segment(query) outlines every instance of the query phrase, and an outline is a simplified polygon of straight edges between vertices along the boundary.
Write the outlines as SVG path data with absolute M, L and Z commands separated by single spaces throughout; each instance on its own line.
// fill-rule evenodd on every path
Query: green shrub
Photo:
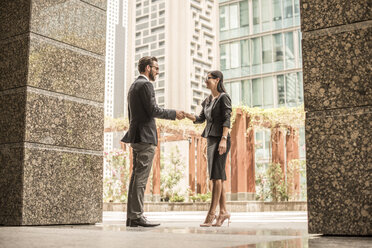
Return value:
M 161 171 L 160 180 L 161 182 L 160 187 L 161 197 L 162 201 L 166 201 L 174 199 L 180 199 L 180 196 L 178 192 L 175 192 L 175 189 L 179 184 L 181 180 L 184 176 L 186 166 L 183 160 L 178 146 L 175 146 L 171 151 L 166 160 L 162 154 L 161 157 Z M 184 196 L 181 197 L 185 198 Z
M 183 196 L 181 196 L 176 193 L 170 198 L 170 200 L 168 201 L 173 202 L 183 202 L 185 201 L 185 197 Z
M 103 180 L 103 202 L 127 202 L 127 188 L 129 177 L 129 171 L 128 154 L 125 152 L 120 150 L 118 151 L 114 151 L 104 152 L 104 157 L 108 166 L 105 169 L 109 171 L 111 175 L 109 176 L 105 176 Z

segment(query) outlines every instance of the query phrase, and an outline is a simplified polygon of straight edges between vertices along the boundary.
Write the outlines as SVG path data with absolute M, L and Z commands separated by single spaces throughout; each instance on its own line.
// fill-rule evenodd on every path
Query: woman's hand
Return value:
M 226 151 L 227 144 L 227 140 L 225 139 L 221 139 L 220 143 L 219 144 L 219 149 L 218 147 L 219 155 L 220 155 L 224 154 Z
M 185 113 L 186 118 L 191 119 L 189 120 L 195 121 L 196 119 L 196 118 L 193 114 L 187 113 Z

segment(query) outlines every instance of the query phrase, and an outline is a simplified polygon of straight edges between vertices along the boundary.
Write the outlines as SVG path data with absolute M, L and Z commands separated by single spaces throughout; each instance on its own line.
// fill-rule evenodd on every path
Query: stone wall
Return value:
M 102 207 L 103 143 L 105 54 L 106 10 L 106 0 L 3 0 L 0 5 L 0 170 L 0 225 L 35 225 L 95 223 L 102 221 Z
M 372 35 L 371 6 L 367 0 L 358 1 L 334 0 L 329 1 L 317 0 L 301 0 L 301 24 L 303 39 L 302 43 L 305 111 L 307 111 L 306 120 L 306 145 L 309 233 L 316 233 L 340 235 L 372 235 L 372 195 L 371 181 L 372 162 L 371 155 L 372 105 L 371 68 L 371 41 Z

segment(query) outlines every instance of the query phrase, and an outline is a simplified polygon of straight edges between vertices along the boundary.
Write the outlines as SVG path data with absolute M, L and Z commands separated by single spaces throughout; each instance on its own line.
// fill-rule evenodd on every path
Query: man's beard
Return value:
M 154 73 L 151 72 L 149 75 L 150 82 L 151 81 L 155 81 L 155 77 Z

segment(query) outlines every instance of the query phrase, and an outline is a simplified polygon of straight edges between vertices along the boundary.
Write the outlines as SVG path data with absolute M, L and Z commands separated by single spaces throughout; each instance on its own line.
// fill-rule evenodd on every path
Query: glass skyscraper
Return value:
M 220 6 L 220 69 L 224 73 L 226 88 L 232 98 L 233 105 L 242 105 L 262 108 L 291 107 L 297 106 L 303 103 L 303 92 L 302 73 L 300 19 L 299 0 L 219 0 Z
M 231 97 L 233 105 L 244 105 L 250 107 L 267 108 L 294 107 L 303 104 L 303 89 L 302 74 L 300 18 L 299 0 L 219 0 L 220 58 L 220 68 L 224 75 L 224 80 L 226 88 Z M 257 173 L 265 171 L 271 159 L 271 129 L 259 128 L 255 130 L 255 160 Z M 302 126 L 299 130 L 299 149 L 300 159 L 305 159 L 305 148 L 304 129 Z

